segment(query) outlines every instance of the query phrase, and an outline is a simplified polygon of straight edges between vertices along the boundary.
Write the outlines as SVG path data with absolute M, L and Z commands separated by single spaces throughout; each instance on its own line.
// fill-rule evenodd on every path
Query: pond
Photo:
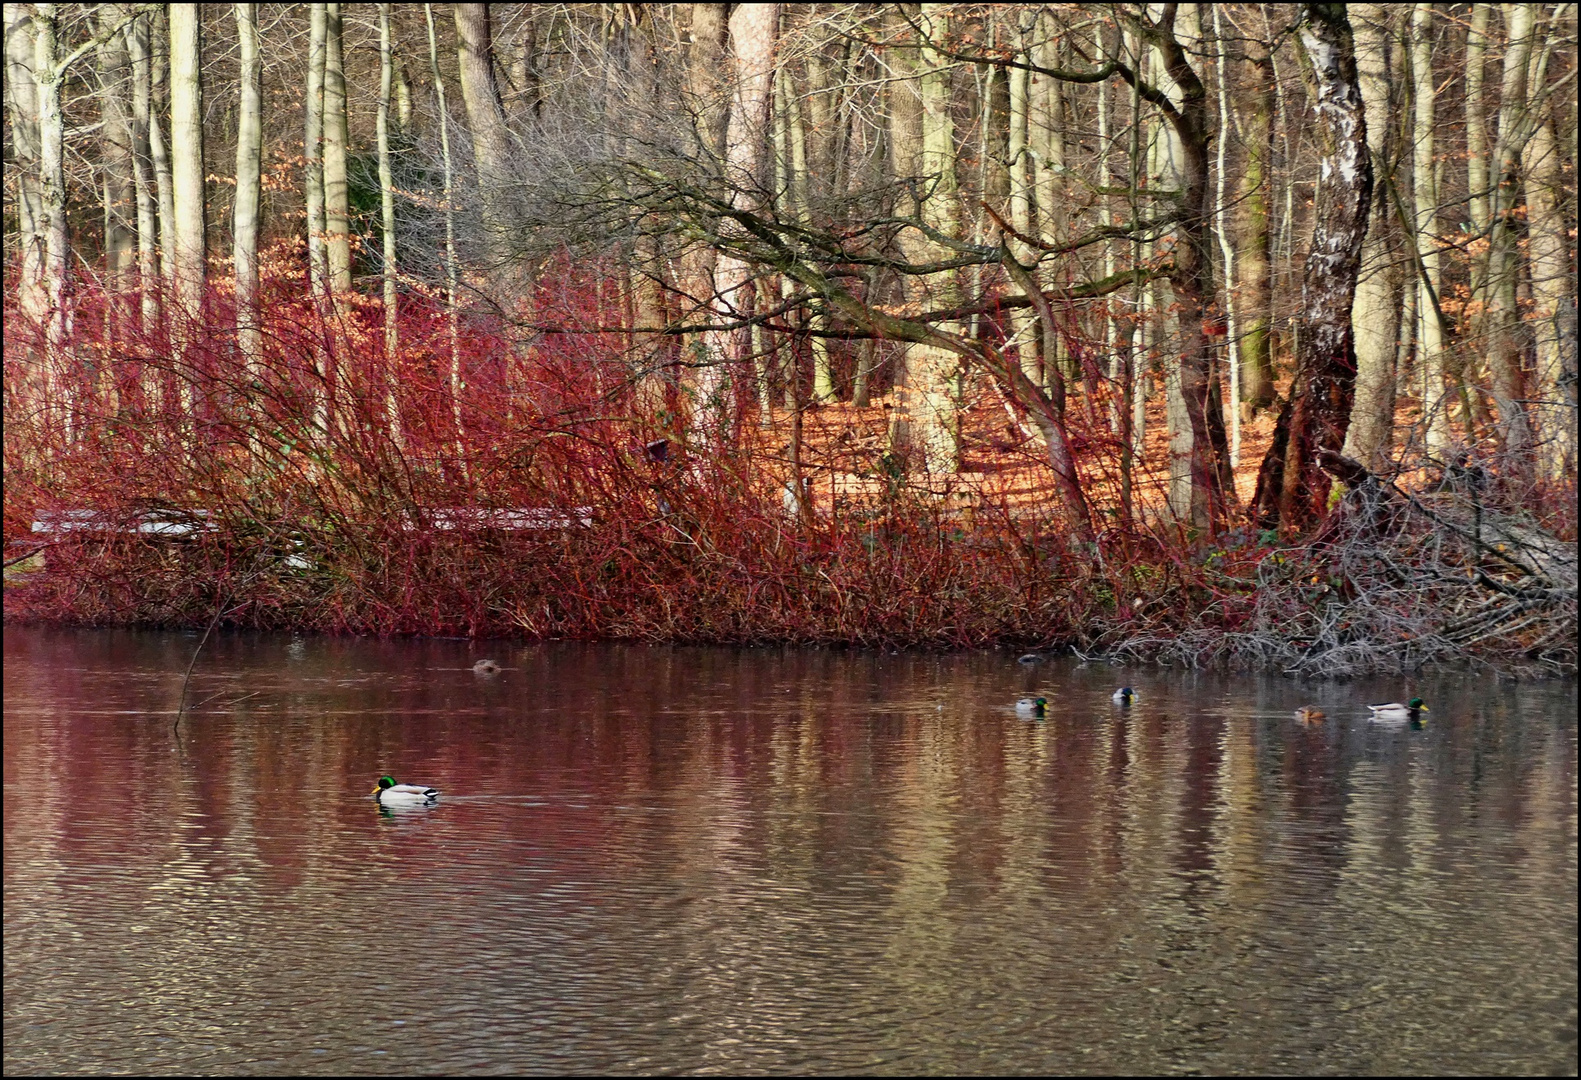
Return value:
M 216 635 L 199 656 L 179 729 L 171 727 L 196 635 L 6 627 L 4 634 L 4 1067 L 6 1073 L 1184 1073 L 1576 1073 L 1577 1067 L 1577 685 L 1452 674 L 1401 683 L 1321 683 L 1053 661 L 1027 666 L 998 651 L 948 654 Z M 369 794 L 381 773 L 441 788 L 435 806 L 382 811 Z M 1431 706 L 1424 724 L 1370 722 L 1364 703 L 1420 694 Z M 1015 699 L 1033 692 L 1049 699 L 1044 717 L 1018 715 Z M 1328 721 L 1304 726 L 1291 715 L 1303 703 L 1324 709 Z M 1138 690 L 1129 707 L 1110 700 L 1121 681 Z M 470 670 L 484 656 L 503 666 L 491 677 Z

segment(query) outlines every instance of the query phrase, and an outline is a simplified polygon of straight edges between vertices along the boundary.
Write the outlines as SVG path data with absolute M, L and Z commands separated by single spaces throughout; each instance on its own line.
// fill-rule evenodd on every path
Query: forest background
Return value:
M 8 617 L 74 622 L 693 641 L 1068 646 L 1086 654 L 1333 674 L 1466 661 L 1548 673 L 1576 671 L 1576 5 L 6 4 L 4 510 Z

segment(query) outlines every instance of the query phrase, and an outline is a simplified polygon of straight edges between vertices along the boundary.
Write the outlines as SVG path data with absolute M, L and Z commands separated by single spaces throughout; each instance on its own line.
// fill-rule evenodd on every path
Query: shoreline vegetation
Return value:
M 290 301 L 281 296 L 271 339 L 279 365 L 244 394 L 229 337 L 219 333 L 204 358 L 203 423 L 182 426 L 178 395 L 164 397 L 164 418 L 126 392 L 120 414 L 93 411 L 69 454 L 51 455 L 47 471 L 8 459 L 5 620 L 80 625 L 242 628 L 360 634 L 595 639 L 677 643 L 782 643 L 1071 650 L 1093 658 L 1336 676 L 1468 664 L 1524 675 L 1576 673 L 1576 544 L 1557 539 L 1488 471 L 1474 464 L 1383 479 L 1335 453 L 1323 462 L 1337 480 L 1335 504 L 1312 532 L 1295 538 L 1242 523 L 1199 534 L 1166 514 L 1167 479 L 1138 469 L 1131 526 L 1123 525 L 1111 478 L 1120 447 L 1072 423 L 1088 447 L 1081 464 L 1096 504 L 1112 523 L 1090 541 L 1075 537 L 1041 491 L 1039 454 L 1004 438 L 1003 414 L 980 409 L 973 471 L 939 479 L 892 467 L 882 439 L 848 439 L 852 417 L 805 414 L 797 460 L 771 439 L 780 429 L 743 414 L 730 449 L 704 458 L 681 451 L 659 430 L 588 403 L 586 341 L 555 364 L 549 347 L 535 354 L 537 415 L 468 413 L 465 467 L 457 465 L 448 404 L 436 416 L 405 408 L 399 448 L 364 394 L 370 377 L 346 354 L 343 404 L 324 446 L 293 446 L 279 435 L 303 407 L 291 394 L 320 339 L 288 336 Z M 480 384 L 503 349 L 481 332 L 464 342 L 479 353 L 468 380 Z M 478 394 L 480 403 L 507 399 L 498 385 Z M 8 426 L 7 452 L 22 447 L 21 431 Z M 156 497 L 162 491 L 186 491 L 183 506 Z M 422 330 L 415 325 L 405 337 L 421 356 Z M 273 444 L 257 435 L 263 419 L 277 432 Z M 411 406 L 444 398 L 413 393 Z
M 284 629 L 332 633 L 1063 650 L 1106 659 L 1337 676 L 1466 664 L 1519 675 L 1577 674 L 1576 11 L 1574 5 L 925 5 L 7 5 L 4 458 L 5 620 L 59 624 Z

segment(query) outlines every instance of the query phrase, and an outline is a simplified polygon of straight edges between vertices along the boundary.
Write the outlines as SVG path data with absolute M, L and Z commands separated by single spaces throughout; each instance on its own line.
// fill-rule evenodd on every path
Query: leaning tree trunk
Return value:
M 1371 201 L 1372 171 L 1367 152 L 1365 113 L 1360 91 L 1352 33 L 1343 4 L 1308 4 L 1301 24 L 1301 41 L 1312 66 L 1318 134 L 1324 152 L 1313 207 L 1314 234 L 1303 277 L 1302 324 L 1295 379 L 1259 474 L 1253 512 L 1261 526 L 1293 530 L 1304 528 L 1324 516 L 1331 484 L 1317 461 L 1320 448 L 1336 452 L 1343 446 L 1353 400 L 1357 364 L 1351 317 Z

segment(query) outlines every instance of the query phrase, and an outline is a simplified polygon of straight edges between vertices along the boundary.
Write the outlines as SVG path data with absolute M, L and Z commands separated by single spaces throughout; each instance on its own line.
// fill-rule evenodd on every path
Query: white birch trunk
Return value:
M 323 94 L 323 165 L 325 256 L 330 291 L 336 298 L 336 311 L 340 314 L 340 295 L 351 289 L 351 256 L 349 230 L 348 143 L 347 91 L 344 70 L 343 23 L 342 4 L 329 2 L 325 7 Z
M 238 345 L 251 383 L 261 377 L 261 339 L 258 321 L 258 235 L 261 192 L 262 124 L 261 70 L 257 4 L 237 3 L 235 7 L 238 40 L 240 97 L 238 115 L 235 179 L 236 191 L 233 212 L 233 256 L 236 285 L 236 318 Z
M 41 327 L 48 314 L 49 300 L 44 278 L 45 250 L 45 211 L 40 179 L 39 85 L 35 77 L 36 49 L 34 14 L 26 4 L 5 3 L 6 69 L 5 90 L 11 128 L 11 149 L 17 170 L 15 202 L 18 232 L 18 308 L 24 318 Z
M 55 392 L 65 344 L 69 334 L 66 290 L 67 286 L 69 245 L 64 157 L 64 121 L 61 98 L 62 74 L 58 66 L 56 21 L 59 7 L 55 4 L 36 4 L 34 22 L 34 79 L 37 101 L 39 217 L 37 227 L 43 239 L 41 270 L 43 308 L 41 312 L 46 351 L 43 375 L 45 416 L 56 410 L 65 418 L 67 443 L 74 437 L 71 426 L 74 409 L 70 401 L 62 400 Z
M 169 9 L 170 45 L 172 178 L 175 224 L 172 247 L 176 271 L 177 299 L 190 333 L 201 324 L 206 275 L 204 174 L 201 93 L 200 10 L 196 5 L 174 4 Z
M 151 131 L 151 59 L 149 53 L 149 15 L 141 13 L 126 27 L 125 34 L 132 70 L 133 170 L 137 211 L 139 286 L 141 291 L 141 327 L 144 335 L 153 333 L 159 319 L 161 288 L 158 265 L 159 239 L 158 201 L 150 143 Z M 145 392 L 151 401 L 156 401 L 156 389 L 150 384 L 145 384 Z
M 151 18 L 150 49 L 150 82 L 151 108 L 149 116 L 149 146 L 158 204 L 160 260 L 163 294 L 166 305 L 174 301 L 176 290 L 175 234 L 176 228 L 174 189 L 169 145 L 161 114 L 168 105 L 169 89 L 169 38 L 166 5 L 158 5 Z
M 391 4 L 379 4 L 381 75 L 376 135 L 381 196 L 381 222 L 383 246 L 383 281 L 386 419 L 391 439 L 398 449 L 403 444 L 398 403 L 398 378 L 399 344 L 396 224 L 393 179 L 389 139 L 389 125 L 394 77 L 393 42 L 391 28 Z
M 326 4 L 309 3 L 309 36 L 304 111 L 304 195 L 308 252 L 308 274 L 311 293 L 318 300 L 321 314 L 328 308 L 322 301 L 327 298 L 329 287 L 328 261 L 325 246 L 326 233 L 323 150 L 324 136 L 324 91 L 327 23 Z

